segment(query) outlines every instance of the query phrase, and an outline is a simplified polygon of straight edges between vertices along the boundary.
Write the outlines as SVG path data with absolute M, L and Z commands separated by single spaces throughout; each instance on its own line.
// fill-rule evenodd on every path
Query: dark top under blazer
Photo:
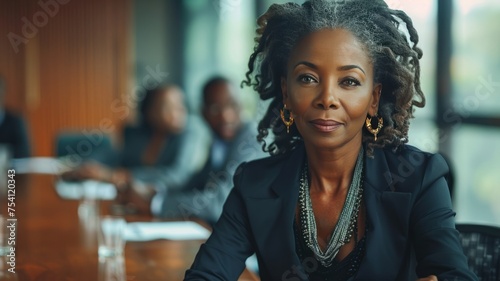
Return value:
M 197 135 L 187 126 L 182 133 L 175 135 L 171 135 L 162 149 L 159 153 L 154 165 L 145 165 L 142 160 L 143 155 L 151 140 L 153 132 L 145 127 L 126 127 L 124 131 L 124 143 L 119 156 L 119 166 L 129 169 L 134 179 L 145 183 L 152 184 L 159 190 L 167 189 L 179 189 L 188 180 L 195 170 L 195 165 L 193 165 L 194 154 L 199 151 L 199 145 L 197 139 Z
M 449 192 L 445 178 L 448 168 L 443 158 L 437 154 L 425 153 L 410 146 L 404 146 L 399 152 L 388 149 L 375 149 L 373 158 L 365 157 L 364 199 L 367 215 L 367 229 L 366 252 L 358 272 L 351 280 L 416 280 L 417 276 L 424 277 L 433 274 L 438 276 L 439 280 L 478 280 L 468 269 L 467 262 L 459 241 L 459 234 L 455 228 L 454 217 Z M 305 273 L 314 269 L 314 264 L 300 261 L 296 253 L 293 226 L 298 194 L 300 169 L 305 157 L 305 150 L 303 145 L 284 155 L 271 157 L 243 164 L 234 175 L 234 187 L 225 204 L 223 213 L 207 242 L 202 245 L 190 270 L 186 272 L 186 280 L 237 280 L 244 268 L 246 258 L 256 251 L 262 281 L 291 280 L 307 280 Z

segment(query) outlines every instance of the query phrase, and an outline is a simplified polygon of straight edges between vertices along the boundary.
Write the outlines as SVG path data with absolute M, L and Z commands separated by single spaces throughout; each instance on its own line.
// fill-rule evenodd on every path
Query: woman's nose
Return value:
M 321 109 L 335 109 L 339 107 L 338 90 L 336 83 L 326 81 L 326 82 L 323 83 L 322 87 L 320 87 L 320 91 L 317 98 L 315 102 L 316 107 L 320 108 Z

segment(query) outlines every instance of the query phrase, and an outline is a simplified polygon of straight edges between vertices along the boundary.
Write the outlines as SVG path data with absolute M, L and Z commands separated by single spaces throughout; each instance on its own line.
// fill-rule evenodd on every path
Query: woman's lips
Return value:
M 335 130 L 339 128 L 342 124 L 342 123 L 332 120 L 318 119 L 316 119 L 309 122 L 318 130 L 322 132 L 330 132 Z

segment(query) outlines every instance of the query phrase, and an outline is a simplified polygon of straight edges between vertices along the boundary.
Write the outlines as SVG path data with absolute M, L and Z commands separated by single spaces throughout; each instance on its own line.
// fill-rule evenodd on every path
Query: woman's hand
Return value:
M 88 162 L 73 170 L 65 172 L 61 175 L 64 180 L 84 180 L 89 179 L 101 181 L 106 182 L 112 182 L 113 176 L 113 171 L 109 168 L 103 165 L 96 162 Z
M 151 203 L 152 199 L 156 193 L 154 189 L 150 186 L 137 182 L 130 182 L 124 192 L 118 192 L 123 196 L 119 199 L 123 200 L 122 202 L 133 209 L 137 212 L 142 214 L 151 215 Z
M 426 276 L 428 277 L 418 279 L 417 281 L 438 281 L 437 277 L 434 275 L 429 275 L 431 276 Z
M 99 181 L 107 182 L 111 182 L 112 176 L 112 170 L 105 166 L 96 162 L 91 162 L 93 163 L 86 163 L 81 166 L 78 170 L 78 173 L 81 178 L 86 179 L 91 179 Z
M 75 177 L 81 180 L 90 179 L 110 183 L 115 185 L 119 190 L 123 189 L 126 185 L 130 183 L 130 175 L 128 171 L 124 169 L 118 169 L 114 170 L 106 166 L 96 162 L 86 163 L 81 166 L 73 171 Z

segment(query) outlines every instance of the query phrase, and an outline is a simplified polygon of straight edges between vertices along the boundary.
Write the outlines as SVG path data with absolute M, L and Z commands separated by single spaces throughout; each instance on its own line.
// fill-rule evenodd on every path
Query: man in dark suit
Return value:
M 241 110 L 240 104 L 236 95 L 236 89 L 226 78 L 216 77 L 209 80 L 203 88 L 203 100 L 202 115 L 212 131 L 212 140 L 204 167 L 181 189 L 169 192 L 165 195 L 160 216 L 167 217 L 181 217 L 185 218 L 194 217 L 200 218 L 212 224 L 216 222 L 222 211 L 222 207 L 232 187 L 232 177 L 240 163 L 265 156 L 256 139 L 256 128 L 250 124 L 242 122 L 240 114 Z
M 4 107 L 4 100 L 6 89 L 5 83 L 4 79 L 0 75 L 0 145 L 7 145 L 11 153 L 11 158 L 24 158 L 30 156 L 30 149 L 29 140 L 25 123 L 21 116 L 18 115 L 6 110 Z

